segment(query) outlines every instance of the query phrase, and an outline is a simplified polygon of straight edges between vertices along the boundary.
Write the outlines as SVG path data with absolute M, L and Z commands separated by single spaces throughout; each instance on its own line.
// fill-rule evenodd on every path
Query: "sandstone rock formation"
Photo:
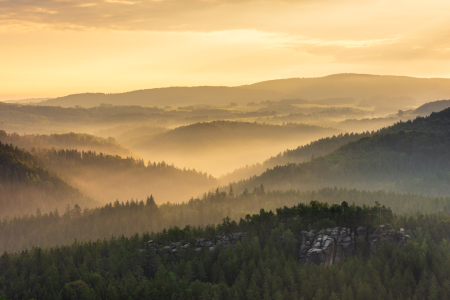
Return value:
M 192 244 L 181 240 L 175 243 L 172 243 L 166 246 L 159 245 L 152 240 L 148 241 L 149 247 L 157 253 L 161 253 L 165 252 L 171 254 L 177 254 L 179 250 L 187 249 L 190 247 L 194 247 L 195 251 L 199 253 L 201 252 L 202 248 L 207 248 L 211 251 L 214 251 L 219 244 L 223 247 L 227 247 L 230 244 L 232 248 L 238 243 L 242 241 L 245 233 L 241 232 L 233 233 L 228 236 L 217 236 L 213 239 L 200 238 L 193 240 Z
M 358 247 L 362 242 L 367 244 L 371 253 L 375 252 L 378 247 L 384 242 L 397 243 L 398 247 L 402 247 L 411 240 L 403 228 L 396 232 L 388 223 L 375 228 L 358 227 L 355 231 L 348 228 L 330 228 L 317 232 L 312 230 L 308 232 L 302 230 L 300 238 L 300 248 L 298 254 L 298 262 L 304 264 L 309 263 L 313 263 L 319 266 L 330 266 L 349 257 L 354 255 Z M 192 247 L 199 255 L 202 249 L 207 249 L 212 252 L 216 250 L 217 246 L 227 247 L 230 245 L 233 249 L 236 244 L 241 242 L 245 234 L 244 232 L 239 232 L 226 236 L 217 236 L 213 239 L 199 238 L 189 243 L 182 240 L 165 246 L 159 245 L 152 240 L 148 241 L 149 247 L 157 253 L 167 253 L 173 255 L 179 255 L 181 250 L 182 251 Z
M 403 228 L 396 232 L 388 223 L 375 228 L 358 227 L 355 233 L 349 228 L 328 228 L 317 233 L 312 230 L 308 232 L 304 231 L 301 232 L 300 242 L 301 244 L 298 255 L 298 259 L 299 263 L 313 263 L 319 266 L 330 266 L 353 255 L 360 241 L 364 241 L 368 243 L 371 254 L 384 242 L 396 242 L 400 248 L 411 240 Z

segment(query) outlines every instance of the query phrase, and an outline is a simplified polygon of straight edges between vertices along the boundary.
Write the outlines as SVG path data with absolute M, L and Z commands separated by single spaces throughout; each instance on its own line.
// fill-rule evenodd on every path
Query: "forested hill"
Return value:
M 131 198 L 145 198 L 149 193 L 153 193 L 160 202 L 180 202 L 187 198 L 198 195 L 209 189 L 217 187 L 218 181 L 210 175 L 190 169 L 181 169 L 163 162 L 145 162 L 141 159 L 135 159 L 131 157 L 122 158 L 116 155 L 107 155 L 90 151 L 44 149 L 33 153 L 41 159 L 41 162 L 48 168 L 57 172 L 68 182 L 79 189 L 85 194 L 97 200 L 103 204 L 117 200 L 124 201 Z
M 20 148 L 24 148 L 28 151 L 30 151 L 34 148 L 42 149 L 46 148 L 49 149 L 53 147 L 63 149 L 76 149 L 80 151 L 87 150 L 99 152 L 116 155 L 131 155 L 131 152 L 116 142 L 114 138 L 109 138 L 107 139 L 88 134 L 71 132 L 64 134 L 59 134 L 41 135 L 37 134 L 25 135 L 20 135 L 16 133 L 7 134 L 4 130 L 0 130 L 0 141 L 4 143 L 12 144 Z
M 246 142 L 247 143 L 260 141 L 264 143 L 270 144 L 278 140 L 297 138 L 309 139 L 311 136 L 338 134 L 340 130 L 332 128 L 325 128 L 317 126 L 302 124 L 273 125 L 257 123 L 229 121 L 215 121 L 211 122 L 202 122 L 176 128 L 167 132 L 152 136 L 130 141 L 135 148 L 143 148 L 147 149 L 154 148 L 165 148 L 169 149 L 173 147 L 194 148 L 210 147 L 217 145 L 216 147 L 224 147 L 227 143 L 238 142 Z
M 446 195 L 450 193 L 450 154 L 448 150 L 450 146 L 448 135 L 450 131 L 450 108 L 441 112 L 433 114 L 426 118 L 420 117 L 412 121 L 397 124 L 383 130 L 379 133 L 347 144 L 327 155 L 318 157 L 311 161 L 299 164 L 291 164 L 284 166 L 279 166 L 267 171 L 260 176 L 251 178 L 238 184 L 240 190 L 262 184 L 270 189 L 315 189 L 320 187 L 333 185 L 366 189 L 384 189 L 436 195 Z
M 323 138 L 292 150 L 287 150 L 266 160 L 261 164 L 256 164 L 236 169 L 236 170 L 221 177 L 221 182 L 225 184 L 229 182 L 237 181 L 257 175 L 261 174 L 268 169 L 283 165 L 290 163 L 300 163 L 308 161 L 313 157 L 317 157 L 327 154 L 352 141 L 356 141 L 364 137 L 374 136 L 376 134 L 397 132 L 403 130 L 413 130 L 422 132 L 445 131 L 450 131 L 448 126 L 450 118 L 447 115 L 449 110 L 445 110 L 448 112 L 443 111 L 438 114 L 433 114 L 427 118 L 422 117 L 418 117 L 414 120 L 405 122 L 399 122 L 393 125 L 374 132 L 356 133 L 348 133 L 330 137 Z M 438 101 L 428 103 L 418 110 L 421 112 L 429 111 L 431 113 L 430 109 L 440 111 L 439 107 L 446 108 L 445 104 L 440 104 L 440 102 L 449 102 L 447 101 Z
M 308 143 L 313 140 L 341 133 L 338 129 L 301 124 L 270 125 L 253 122 L 223 121 L 214 121 L 212 122 L 202 122 L 176 128 L 160 134 L 130 140 L 125 143 L 132 151 L 142 157 L 147 157 L 153 160 L 163 160 L 172 162 L 176 165 L 194 168 L 219 176 L 249 163 L 255 163 L 273 155 L 283 149 L 295 147 L 299 145 Z
M 94 107 L 104 103 L 116 105 L 162 106 L 170 105 L 173 106 L 198 104 L 221 105 L 227 105 L 232 101 L 243 104 L 249 101 L 257 101 L 269 99 L 278 99 L 283 98 L 282 93 L 254 89 L 250 90 L 237 87 L 211 86 L 201 86 L 199 87 L 174 87 L 149 89 L 113 94 L 95 93 L 77 94 L 51 99 L 39 103 L 39 105 L 70 107 L 78 105 L 85 107 Z
M 315 157 L 327 154 L 337 149 L 348 142 L 357 140 L 363 137 L 371 136 L 373 133 L 366 132 L 361 134 L 355 133 L 348 134 L 350 133 L 336 135 L 320 139 L 303 146 L 300 146 L 295 149 L 289 150 L 289 149 L 279 154 L 268 159 L 261 164 L 256 164 L 240 168 L 219 178 L 223 184 L 230 182 L 239 181 L 239 180 L 261 174 L 268 169 L 281 165 L 285 165 L 289 163 L 299 163 L 308 161 Z
M 403 130 L 410 131 L 422 132 L 426 132 L 438 134 L 444 134 L 450 132 L 450 107 L 441 111 L 432 113 L 430 116 L 424 117 L 418 117 L 412 121 L 402 122 L 397 123 L 389 127 L 385 128 L 380 131 L 381 133 L 396 132 Z
M 438 112 L 447 108 L 450 107 L 450 100 L 439 100 L 441 101 L 430 102 L 423 105 L 414 110 L 414 113 L 418 114 L 423 116 L 428 115 L 434 112 Z
M 7 299 L 185 299 L 255 300 L 302 299 L 306 300 L 333 299 L 448 299 L 450 295 L 449 285 L 450 269 L 450 219 L 447 213 L 419 214 L 412 216 L 392 216 L 389 209 L 378 205 L 361 207 L 344 202 L 330 206 L 316 201 L 310 203 L 281 208 L 274 211 L 261 210 L 236 222 L 225 218 L 220 224 L 203 227 L 186 226 L 182 228 L 175 227 L 155 233 L 136 234 L 130 237 L 111 237 L 107 239 L 84 242 L 76 241 L 70 245 L 59 246 L 43 249 L 38 247 L 15 253 L 3 253 L 0 258 L 0 297 Z M 300 244 L 299 237 L 302 230 L 323 229 L 330 225 L 347 232 L 360 224 L 373 227 L 378 222 L 389 221 L 396 230 L 403 227 L 413 240 L 401 248 L 394 243 L 382 243 L 371 252 L 370 241 L 358 239 L 357 254 L 328 267 L 318 267 L 314 264 L 298 263 Z M 214 247 L 201 247 L 205 238 L 215 241 L 221 239 Z M 237 241 L 227 236 L 244 236 Z M 151 212 L 153 204 L 141 210 Z
M 150 197 L 145 200 L 131 199 L 123 202 L 115 201 L 102 207 L 90 209 L 82 209 L 78 206 L 73 206 L 46 214 L 26 216 L 0 221 L 0 249 L 10 252 L 19 251 L 26 248 L 68 244 L 76 240 L 81 241 L 93 240 L 115 236 L 131 236 L 136 233 L 153 232 L 161 231 L 165 229 L 204 226 L 221 223 L 225 218 L 235 222 L 241 218 L 245 218 L 247 214 L 253 215 L 263 209 L 267 211 L 274 211 L 280 207 L 310 203 L 311 199 L 327 203 L 330 207 L 344 201 L 360 206 L 374 206 L 378 204 L 390 207 L 395 214 L 412 216 L 419 212 L 425 213 L 450 212 L 450 197 L 436 197 L 381 191 L 374 192 L 332 188 L 325 188 L 314 192 L 286 191 L 265 191 L 263 187 L 257 187 L 250 191 L 245 191 L 240 194 L 234 194 L 232 190 L 227 193 L 220 192 L 204 194 L 201 198 L 191 199 L 178 204 L 174 203 L 166 203 L 159 205 L 155 205 L 156 198 Z
M 43 212 L 51 211 L 56 208 L 63 209 L 68 203 L 73 205 L 76 203 L 83 206 L 92 206 L 98 203 L 82 195 L 79 191 L 68 184 L 55 174 L 43 168 L 39 163 L 35 156 L 25 151 L 11 145 L 4 144 L 0 142 L 0 217 L 28 214 L 35 213 L 38 207 Z

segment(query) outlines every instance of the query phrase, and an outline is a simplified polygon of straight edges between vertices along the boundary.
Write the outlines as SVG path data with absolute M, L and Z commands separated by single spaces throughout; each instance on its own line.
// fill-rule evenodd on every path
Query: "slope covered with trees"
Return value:
M 33 152 L 46 167 L 57 172 L 68 182 L 79 189 L 84 193 L 104 204 L 117 200 L 124 201 L 133 197 L 140 199 L 145 198 L 148 194 L 153 193 L 161 203 L 168 201 L 176 203 L 180 202 L 187 197 L 196 196 L 207 190 L 217 187 L 218 181 L 210 175 L 190 169 L 181 169 L 163 162 L 145 162 L 141 159 L 135 159 L 131 157 L 122 158 L 116 155 L 107 155 L 90 151 L 45 149 Z
M 387 128 L 372 136 L 363 138 L 345 145 L 331 153 L 308 162 L 283 166 L 279 166 L 267 171 L 258 177 L 255 177 L 241 183 L 239 187 L 241 189 L 261 184 L 271 189 L 315 189 L 325 186 L 343 186 L 364 189 L 377 189 L 381 188 L 406 192 L 440 195 L 446 195 L 450 193 L 448 182 L 450 177 L 450 156 L 447 150 L 449 146 L 448 132 L 450 131 L 450 108 L 438 113 L 434 113 L 427 118 L 419 117 L 413 121 L 401 122 Z
M 211 86 L 203 86 L 199 87 L 175 87 L 140 90 L 122 93 L 112 94 L 96 93 L 76 94 L 47 100 L 40 103 L 40 105 L 71 107 L 78 105 L 89 108 L 90 107 L 98 106 L 103 103 L 107 104 L 118 105 L 161 106 L 171 105 L 171 106 L 200 104 L 219 105 L 228 105 L 231 100 L 241 103 L 263 99 L 276 99 L 280 97 L 281 93 L 254 89 L 250 90 L 237 87 Z
M 4 143 L 12 144 L 20 148 L 24 148 L 28 151 L 30 151 L 34 148 L 43 149 L 55 148 L 66 149 L 76 149 L 80 151 L 87 150 L 117 155 L 131 155 L 130 151 L 119 144 L 115 139 L 111 137 L 107 139 L 87 134 L 76 133 L 72 132 L 64 134 L 59 134 L 41 135 L 37 134 L 27 135 L 20 135 L 16 133 L 8 134 L 4 131 L 0 129 L 0 141 Z
M 247 165 L 221 177 L 222 182 L 225 183 L 236 181 L 257 175 L 259 175 L 265 171 L 274 167 L 291 163 L 299 163 L 308 161 L 313 157 L 321 156 L 329 153 L 349 142 L 358 140 L 363 137 L 367 137 L 382 133 L 394 132 L 404 130 L 413 130 L 426 132 L 430 132 L 434 130 L 440 130 L 446 124 L 440 124 L 441 120 L 424 119 L 419 117 L 414 120 L 407 120 L 403 122 L 394 122 L 395 118 L 385 118 L 379 120 L 384 124 L 394 124 L 371 132 L 368 131 L 360 133 L 342 134 L 317 140 L 303 146 L 300 146 L 295 149 L 285 151 L 264 161 L 262 164 L 258 163 L 253 165 Z M 357 127 L 362 128 L 371 127 L 360 124 L 374 122 L 376 119 L 364 119 L 360 120 L 349 120 L 336 124 L 337 128 L 349 130 L 359 124 Z M 448 107 L 439 103 L 444 101 L 429 102 L 417 110 L 421 112 L 421 114 L 430 109 L 429 114 L 434 111 L 438 112 Z M 339 127 L 346 122 L 347 125 Z
M 134 152 L 143 157 L 148 157 L 154 160 L 164 160 L 172 162 L 178 166 L 195 167 L 213 174 L 217 176 L 241 166 L 268 157 L 273 153 L 277 153 L 282 149 L 290 148 L 307 143 L 313 140 L 340 133 L 341 131 L 336 129 L 300 124 L 271 125 L 258 123 L 225 121 L 215 121 L 191 124 L 187 126 L 182 126 L 161 134 L 153 135 L 127 141 L 127 145 Z
M 379 207 L 359 207 L 342 204 L 331 206 L 316 202 L 309 204 L 267 212 L 263 210 L 238 222 L 223 221 L 220 225 L 201 228 L 187 226 L 183 229 L 175 227 L 163 232 L 100 240 L 55 247 L 47 249 L 36 248 L 15 254 L 5 253 L 0 257 L 0 296 L 11 299 L 214 299 L 390 299 L 447 299 L 450 295 L 449 267 L 450 255 L 450 216 L 440 213 L 427 215 L 419 214 L 413 217 L 389 217 L 388 221 L 396 227 L 405 227 L 413 241 L 400 249 L 394 244 L 384 244 L 371 256 L 366 250 L 367 246 L 362 242 L 357 255 L 330 267 L 319 268 L 314 265 L 297 264 L 298 241 L 296 237 L 300 230 L 306 229 L 303 222 L 315 217 L 330 222 L 340 221 L 339 225 L 353 228 L 357 221 L 369 225 L 377 219 Z M 193 238 L 227 234 L 237 231 L 245 231 L 245 239 L 233 248 L 219 246 L 213 251 L 203 250 L 198 253 L 191 247 L 184 249 L 178 248 L 179 255 L 170 254 L 165 251 L 156 252 L 150 247 L 149 240 L 165 245 L 183 238 L 187 242 L 193 242 Z M 291 215 L 286 218 L 287 210 Z
M 254 118 L 272 116 L 276 114 L 275 112 L 244 111 L 220 109 L 214 108 L 192 107 L 189 109 L 178 109 L 143 106 L 104 106 L 88 108 L 78 107 L 67 108 L 56 106 L 47 106 L 8 104 L 0 102 L 0 125 L 3 130 L 10 132 L 42 134 L 47 133 L 64 133 L 73 131 L 76 126 L 77 132 L 83 132 L 92 133 L 102 129 L 125 125 L 141 126 L 139 125 L 166 126 L 183 125 L 198 122 L 227 119 Z M 107 136 L 114 136 L 112 133 Z
M 135 141 L 134 147 L 146 148 L 155 147 L 169 149 L 175 146 L 191 149 L 197 149 L 205 146 L 210 148 L 215 144 L 221 145 L 235 141 L 238 142 L 245 142 L 250 143 L 254 141 L 263 141 L 267 143 L 271 143 L 278 140 L 297 138 L 307 139 L 317 135 L 326 135 L 332 133 L 338 133 L 339 131 L 335 129 L 301 124 L 269 125 L 259 123 L 223 121 L 214 121 L 212 122 L 205 122 L 182 126 L 156 136 L 148 140 L 143 140 Z
M 275 191 L 264 191 L 264 188 L 257 187 L 253 191 L 235 195 L 232 190 L 228 193 L 220 192 L 206 194 L 202 197 L 190 200 L 179 204 L 171 203 L 155 205 L 154 198 L 150 197 L 145 200 L 133 200 L 122 202 L 116 201 L 100 208 L 90 209 L 83 209 L 78 206 L 74 206 L 47 214 L 34 215 L 11 219 L 0 222 L 0 248 L 9 251 L 21 250 L 35 246 L 43 247 L 71 243 L 75 240 L 82 241 L 123 235 L 127 236 L 148 231 L 158 232 L 176 226 L 180 228 L 187 226 L 205 226 L 209 224 L 217 224 L 228 217 L 230 221 L 237 221 L 247 215 L 258 213 L 261 208 L 267 211 L 274 210 L 280 207 L 306 204 L 313 200 L 321 201 L 331 206 L 345 201 L 360 206 L 375 206 L 379 204 L 391 208 L 394 213 L 404 215 L 414 215 L 417 211 L 426 212 L 450 212 L 450 197 L 437 198 L 426 196 L 380 191 L 373 192 L 331 188 L 327 188 L 312 192 L 289 191 L 285 192 Z
M 232 172 L 220 177 L 221 182 L 225 183 L 237 181 L 257 175 L 259 175 L 268 169 L 270 169 L 276 166 L 285 165 L 291 163 L 299 163 L 308 161 L 317 156 L 321 156 L 329 153 L 337 149 L 348 142 L 357 140 L 363 137 L 371 136 L 373 133 L 366 132 L 361 134 L 348 133 L 344 134 L 335 135 L 314 141 L 306 145 L 300 146 L 293 150 L 288 149 L 281 153 L 281 152 L 276 156 L 271 157 L 261 164 L 256 164 L 239 168 Z
M 436 101 L 427 103 L 421 106 L 414 110 L 414 113 L 420 115 L 425 116 L 429 115 L 434 112 L 438 112 L 450 107 L 450 100 L 442 100 L 440 101 Z
M 7 144 L 0 143 L 0 217 L 10 216 L 34 213 L 38 207 L 43 212 L 53 211 L 56 208 L 63 209 L 68 203 L 73 204 L 77 203 L 84 206 L 92 206 L 96 204 L 95 201 L 84 196 L 76 189 L 69 185 L 54 173 L 50 172 L 41 165 L 34 155 Z

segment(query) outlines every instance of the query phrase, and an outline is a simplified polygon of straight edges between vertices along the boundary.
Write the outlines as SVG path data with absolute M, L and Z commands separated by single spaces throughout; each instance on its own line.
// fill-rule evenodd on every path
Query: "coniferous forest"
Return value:
M 86 93 L 40 100 L 0 102 L 0 300 L 82 300 L 206 299 L 215 300 L 359 300 L 372 299 L 407 300 L 450 299 L 450 101 L 435 101 L 436 95 L 445 95 L 447 81 L 341 74 L 312 80 L 302 78 L 263 82 L 241 87 L 179 87 L 136 91 L 122 94 Z M 414 95 L 406 93 L 406 83 L 415 84 Z

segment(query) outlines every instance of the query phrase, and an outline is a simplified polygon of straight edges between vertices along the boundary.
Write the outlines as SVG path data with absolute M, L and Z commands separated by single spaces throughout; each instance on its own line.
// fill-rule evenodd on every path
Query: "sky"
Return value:
M 71 0 L 0 0 L 0 100 L 28 98 L 53 97 L 76 93 L 91 92 L 115 93 L 156 87 L 218 85 L 234 86 L 253 83 L 265 80 L 296 77 L 316 77 L 339 73 L 353 73 L 399 75 L 422 77 L 450 77 L 450 0 L 339 0 Z

